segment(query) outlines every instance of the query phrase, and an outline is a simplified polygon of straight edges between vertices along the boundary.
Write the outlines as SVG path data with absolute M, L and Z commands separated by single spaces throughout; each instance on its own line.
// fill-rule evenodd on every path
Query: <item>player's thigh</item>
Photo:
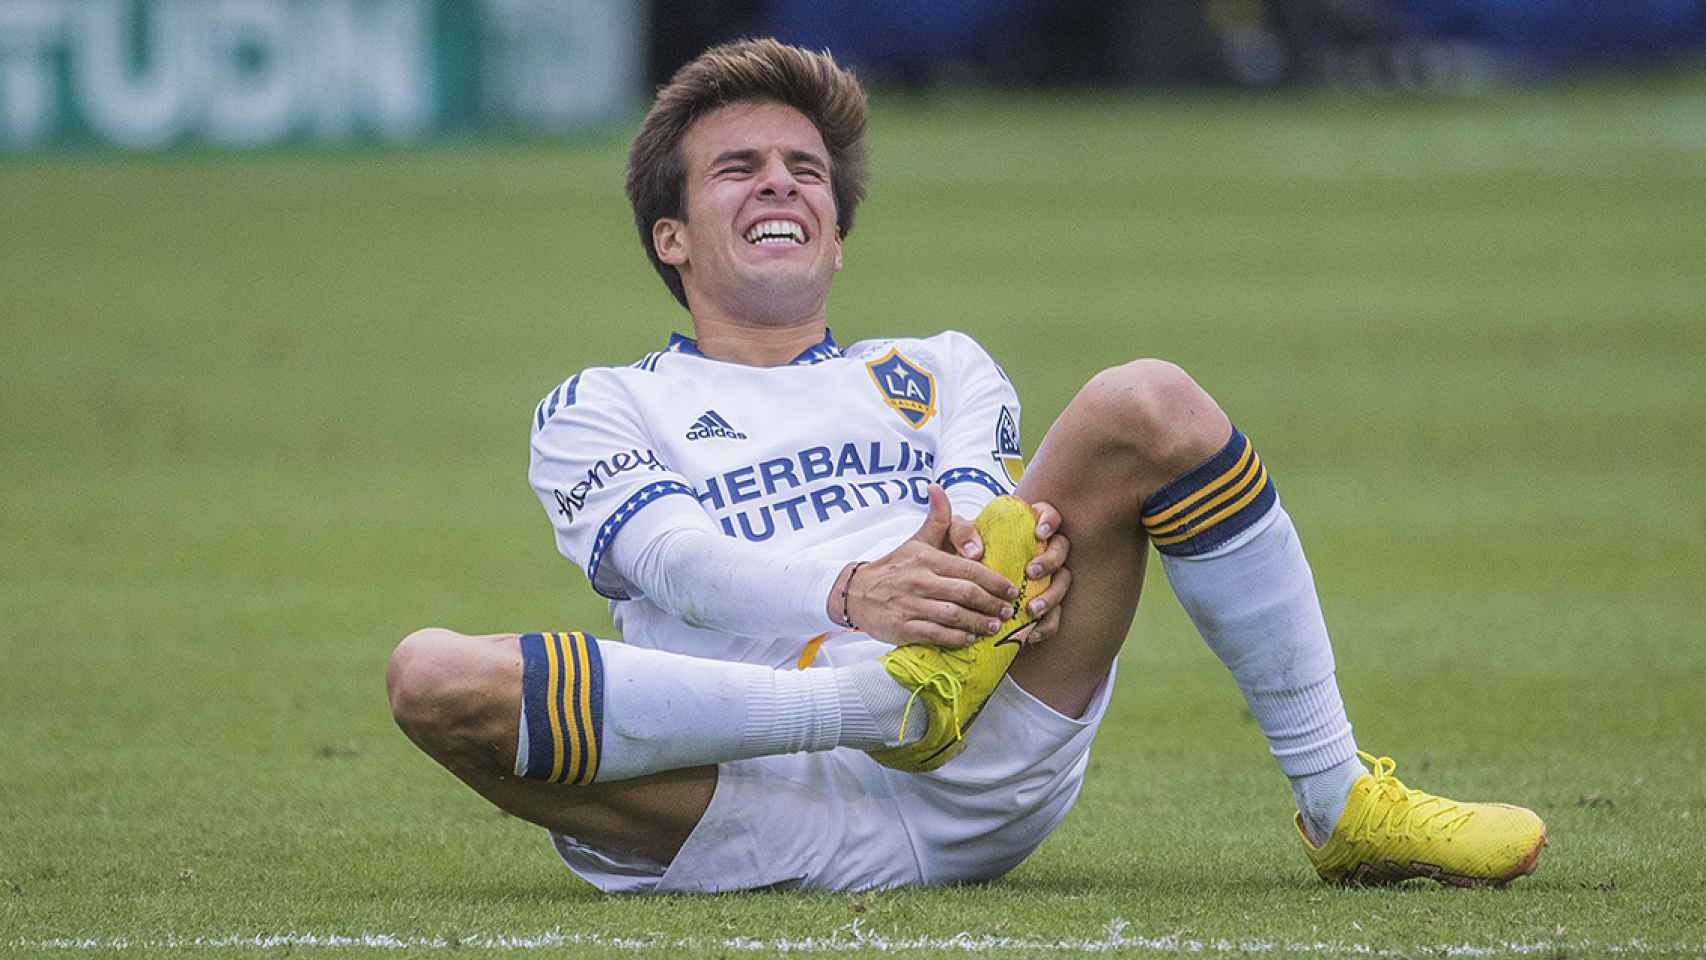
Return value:
M 716 782 L 715 766 L 689 768 L 623 781 L 574 786 L 521 779 L 514 772 L 522 696 L 523 668 L 518 634 L 467 636 L 437 628 L 410 634 L 393 655 L 387 678 L 393 710 L 399 724 L 417 745 L 484 798 L 511 814 L 561 834 L 608 849 L 637 853 L 668 864 L 708 807 Z

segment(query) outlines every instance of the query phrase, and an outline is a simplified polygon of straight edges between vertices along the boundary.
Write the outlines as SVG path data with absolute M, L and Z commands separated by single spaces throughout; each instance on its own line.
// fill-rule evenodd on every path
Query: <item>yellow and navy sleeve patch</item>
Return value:
M 995 462 L 1004 470 L 1011 485 L 1016 487 L 1021 478 L 1024 467 L 1022 449 L 1017 421 L 1012 412 L 1007 406 L 1003 405 L 1000 409 L 995 432 L 995 447 L 991 455 Z
M 594 782 L 599 766 L 602 728 L 603 685 L 602 664 L 596 639 L 582 632 L 530 633 L 520 637 L 523 666 L 522 720 L 516 772 L 525 778 L 580 786 Z
M 1248 438 L 1235 428 L 1226 446 L 1211 459 L 1165 486 L 1144 502 L 1141 520 L 1144 529 L 1160 553 L 1176 556 L 1192 556 L 1207 553 L 1248 529 L 1268 513 L 1278 497 L 1274 486 Z

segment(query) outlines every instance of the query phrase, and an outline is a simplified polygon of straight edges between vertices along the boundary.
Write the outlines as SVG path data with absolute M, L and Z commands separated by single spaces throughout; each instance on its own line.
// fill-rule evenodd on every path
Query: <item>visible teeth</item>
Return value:
M 750 243 L 784 243 L 789 242 L 802 244 L 806 241 L 803 229 L 798 223 L 786 220 L 769 220 L 757 223 L 746 232 L 745 239 Z

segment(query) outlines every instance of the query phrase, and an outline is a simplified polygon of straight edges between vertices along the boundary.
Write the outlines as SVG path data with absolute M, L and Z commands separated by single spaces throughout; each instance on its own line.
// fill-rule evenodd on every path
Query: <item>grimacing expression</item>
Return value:
M 812 121 L 790 106 L 766 102 L 730 104 L 697 119 L 681 141 L 685 183 L 686 220 L 660 219 L 653 227 L 653 240 L 660 259 L 678 268 L 694 311 L 708 308 L 707 298 L 726 311 L 759 322 L 769 317 L 788 322 L 822 309 L 833 275 L 843 265 L 828 151 Z

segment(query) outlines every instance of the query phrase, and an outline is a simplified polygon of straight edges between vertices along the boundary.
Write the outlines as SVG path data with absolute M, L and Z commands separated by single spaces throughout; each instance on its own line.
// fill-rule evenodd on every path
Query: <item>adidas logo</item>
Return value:
M 714 410 L 708 410 L 696 420 L 685 436 L 688 441 L 715 438 L 742 440 L 747 438 L 746 434 L 735 430 L 731 424 Z

